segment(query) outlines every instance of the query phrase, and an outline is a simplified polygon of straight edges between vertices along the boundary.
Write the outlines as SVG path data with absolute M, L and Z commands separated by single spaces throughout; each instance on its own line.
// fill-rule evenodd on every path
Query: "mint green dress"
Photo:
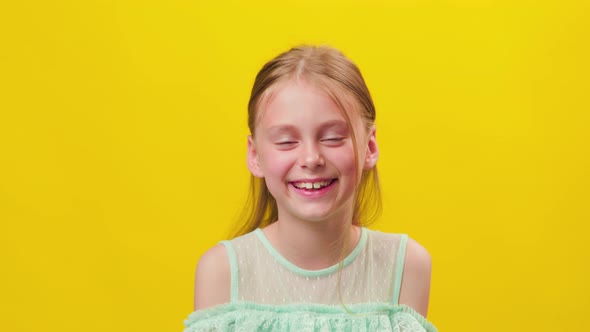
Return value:
M 413 332 L 417 331 L 436 332 L 436 328 L 422 316 L 408 306 L 398 304 L 406 247 L 408 236 L 404 234 L 392 234 L 361 228 L 360 241 L 352 252 L 343 260 L 341 273 L 338 264 L 322 270 L 305 270 L 289 262 L 273 247 L 260 229 L 229 241 L 220 242 L 227 248 L 231 273 L 231 298 L 229 303 L 193 312 L 185 321 L 185 332 L 212 331 L 380 331 Z

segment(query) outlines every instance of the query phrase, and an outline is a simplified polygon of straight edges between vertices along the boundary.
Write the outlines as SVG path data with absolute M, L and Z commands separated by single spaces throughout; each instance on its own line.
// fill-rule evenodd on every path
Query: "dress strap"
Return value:
M 229 261 L 230 269 L 231 282 L 230 297 L 230 302 L 236 302 L 238 298 L 238 268 L 237 264 L 236 253 L 233 244 L 229 241 L 221 241 L 220 244 L 224 245 L 226 249 Z
M 397 252 L 395 267 L 394 283 L 392 299 L 392 304 L 398 304 L 399 300 L 402 279 L 404 266 L 406 247 L 408 236 L 407 234 L 402 234 Z

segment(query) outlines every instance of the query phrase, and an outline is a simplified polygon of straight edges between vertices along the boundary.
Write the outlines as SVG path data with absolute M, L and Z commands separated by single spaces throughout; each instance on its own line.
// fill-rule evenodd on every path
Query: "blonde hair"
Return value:
M 304 45 L 290 49 L 266 63 L 257 75 L 252 89 L 248 107 L 248 124 L 251 134 L 255 135 L 257 121 L 261 104 L 268 100 L 277 84 L 292 79 L 304 79 L 315 85 L 329 95 L 341 110 L 352 133 L 353 142 L 357 142 L 350 117 L 351 112 L 358 112 L 367 131 L 374 125 L 376 115 L 373 101 L 360 71 L 356 65 L 339 51 L 333 48 L 324 46 L 308 46 Z M 278 217 L 278 211 L 276 201 L 269 191 L 263 179 L 251 176 L 249 196 L 241 220 L 231 235 L 236 237 L 266 226 L 276 221 Z M 373 222 L 381 211 L 381 196 L 377 168 L 362 171 L 360 182 L 355 192 L 355 203 L 352 222 L 354 225 L 365 226 Z M 358 147 L 354 144 L 355 157 L 358 166 Z

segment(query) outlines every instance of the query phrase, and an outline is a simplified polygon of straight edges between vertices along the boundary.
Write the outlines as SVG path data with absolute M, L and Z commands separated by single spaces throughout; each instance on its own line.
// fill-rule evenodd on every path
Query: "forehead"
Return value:
M 262 98 L 258 109 L 256 122 L 258 126 L 267 127 L 279 124 L 289 125 L 295 123 L 305 122 L 309 125 L 325 122 L 333 122 L 340 121 L 350 125 L 349 120 L 355 121 L 353 117 L 342 108 L 351 108 L 350 105 L 343 105 L 344 101 L 318 86 L 307 81 L 299 79 L 300 80 L 289 80 L 278 83 L 267 90 L 267 94 Z

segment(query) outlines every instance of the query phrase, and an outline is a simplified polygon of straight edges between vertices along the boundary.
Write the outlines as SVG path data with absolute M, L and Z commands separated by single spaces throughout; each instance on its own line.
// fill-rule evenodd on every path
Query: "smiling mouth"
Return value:
M 293 182 L 291 183 L 295 188 L 300 189 L 311 191 L 318 190 L 329 186 L 334 183 L 337 179 L 330 179 L 332 180 L 328 180 L 309 182 Z

